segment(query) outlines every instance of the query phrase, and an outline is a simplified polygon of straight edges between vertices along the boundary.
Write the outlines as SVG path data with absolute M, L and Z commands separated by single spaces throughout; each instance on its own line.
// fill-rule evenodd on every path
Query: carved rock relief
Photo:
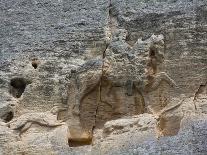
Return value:
M 132 46 L 125 42 L 126 34 L 124 30 L 120 30 L 113 40 L 104 51 L 102 59 L 93 59 L 88 61 L 78 68 L 72 69 L 70 74 L 67 79 L 69 82 L 67 86 L 67 105 L 58 105 L 56 106 L 48 112 L 38 113 L 28 113 L 24 114 L 19 117 L 14 119 L 7 124 L 11 129 L 17 131 L 21 135 L 29 129 L 33 124 L 37 124 L 41 126 L 52 127 L 60 126 L 64 124 L 62 121 L 66 122 L 69 128 L 68 135 L 68 141 L 70 146 L 75 146 L 91 144 L 93 136 L 94 129 L 102 128 L 107 121 L 120 118 L 124 116 L 131 116 L 146 113 L 151 113 L 157 116 L 158 124 L 158 130 L 161 132 L 160 135 L 174 134 L 178 131 L 172 132 L 165 131 L 167 124 L 171 124 L 171 121 L 175 121 L 175 117 L 170 117 L 164 114 L 172 109 L 176 109 L 179 105 L 172 106 L 166 110 L 156 112 L 151 105 L 149 98 L 149 93 L 157 90 L 163 81 L 173 88 L 177 86 L 167 73 L 163 71 L 164 53 L 164 39 L 162 35 L 153 35 L 146 40 L 138 39 L 136 43 Z M 178 125 L 179 127 L 179 119 L 176 119 Z M 123 45 L 121 47 L 117 46 L 119 44 Z
M 70 136 L 69 139 L 71 143 L 80 142 L 90 143 L 92 140 L 94 128 L 102 128 L 106 121 L 119 118 L 123 116 L 135 115 L 145 113 L 154 113 L 148 99 L 148 93 L 157 89 L 162 81 L 164 81 L 171 87 L 176 87 L 175 81 L 165 72 L 163 71 L 164 51 L 164 39 L 162 35 L 153 35 L 149 38 L 145 40 L 138 39 L 136 43 L 132 46 L 128 45 L 124 40 L 126 35 L 123 31 L 113 38 L 114 40 L 105 51 L 103 55 L 103 59 L 95 59 L 87 62 L 78 68 L 71 70 L 71 73 L 69 77 L 68 92 L 68 110 L 63 115 L 59 114 L 61 119 L 65 119 L 69 127 Z M 115 45 L 120 43 L 120 42 L 125 42 L 121 48 Z

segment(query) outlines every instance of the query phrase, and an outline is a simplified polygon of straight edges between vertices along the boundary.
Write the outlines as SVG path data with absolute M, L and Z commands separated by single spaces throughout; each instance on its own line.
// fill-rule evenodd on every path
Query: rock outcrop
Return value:
M 1 19 L 0 44 L 0 154 L 17 155 L 27 154 L 31 155 L 48 154 L 54 155 L 65 154 L 187 154 L 206 154 L 207 98 L 207 34 L 207 2 L 203 0 L 101 0 L 76 1 L 70 0 L 44 0 L 40 1 L 34 0 L 8 0 L 0 2 L 0 15 Z

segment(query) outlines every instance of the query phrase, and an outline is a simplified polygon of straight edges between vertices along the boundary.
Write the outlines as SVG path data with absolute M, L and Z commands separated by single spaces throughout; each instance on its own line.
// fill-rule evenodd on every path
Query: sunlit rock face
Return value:
M 207 17 L 207 2 L 203 0 L 86 0 L 75 1 L 71 0 L 1 0 L 0 5 L 0 105 L 0 154 L 17 155 L 27 154 L 32 155 L 41 154 L 45 155 L 86 154 L 162 154 L 207 154 L 206 144 L 207 110 Z

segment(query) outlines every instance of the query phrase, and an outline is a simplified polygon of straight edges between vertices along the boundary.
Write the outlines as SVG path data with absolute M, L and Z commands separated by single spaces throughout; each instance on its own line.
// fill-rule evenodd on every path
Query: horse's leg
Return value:
M 141 96 L 143 100 L 143 106 L 142 107 L 144 108 L 144 112 L 151 113 L 153 113 L 152 108 L 150 108 L 150 102 L 148 94 L 147 90 L 146 92 L 144 87 L 139 85 L 139 83 L 135 82 L 134 83 L 135 88 Z
M 177 86 L 174 80 L 169 77 L 165 72 L 162 72 L 158 73 L 158 74 L 154 76 L 153 81 L 152 83 L 151 81 L 151 83 L 147 85 L 147 91 L 150 92 L 156 90 L 159 86 L 161 82 L 162 81 L 166 81 L 170 86 L 174 88 L 174 87 L 178 87 Z

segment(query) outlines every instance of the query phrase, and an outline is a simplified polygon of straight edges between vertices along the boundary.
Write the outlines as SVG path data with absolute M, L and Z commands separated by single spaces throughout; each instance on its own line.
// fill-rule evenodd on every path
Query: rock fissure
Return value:
M 106 102 L 103 101 L 102 98 L 102 81 L 104 77 L 105 60 L 106 54 L 106 50 L 108 49 L 109 45 L 109 43 L 106 43 L 106 47 L 104 51 L 102 53 L 102 62 L 101 71 L 101 75 L 99 84 L 98 89 L 98 97 L 99 101 L 98 99 L 95 110 L 95 123 L 93 127 L 92 128 L 92 133 L 93 133 L 95 128 L 96 128 L 97 121 L 97 117 L 99 106 L 99 102 L 105 103 L 109 105 L 112 106 Z M 109 22 L 110 24 L 108 25 L 111 25 L 111 15 L 110 11 L 112 6 L 111 1 L 112 0 L 109 0 L 109 4 L 107 8 L 108 8 Z M 108 42 L 111 42 L 111 36 L 112 32 L 111 31 L 111 27 L 109 27 L 109 29 L 110 37 L 109 35 L 110 41 Z

